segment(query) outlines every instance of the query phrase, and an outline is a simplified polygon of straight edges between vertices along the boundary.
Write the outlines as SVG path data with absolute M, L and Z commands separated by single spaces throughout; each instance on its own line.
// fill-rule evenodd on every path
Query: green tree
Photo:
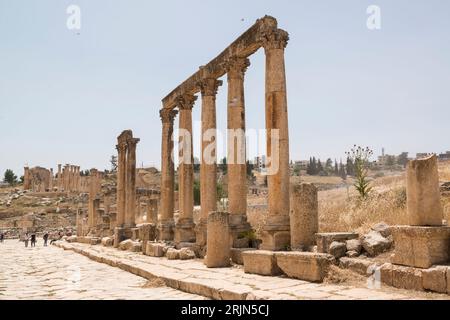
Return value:
M 334 167 L 334 174 L 335 176 L 339 176 L 339 167 L 336 159 L 335 158 Z
M 4 182 L 9 184 L 10 186 L 14 186 L 18 181 L 17 182 L 17 177 L 11 169 L 7 169 L 4 174 Z
M 116 155 L 112 155 L 110 159 L 111 169 L 112 172 L 116 172 L 118 167 L 118 160 Z
M 200 206 L 200 184 L 199 180 L 195 180 L 194 183 L 193 193 L 194 195 L 194 205 L 198 206 L 199 204 Z
M 397 164 L 402 165 L 404 167 L 406 167 L 408 160 L 408 152 L 404 152 L 400 154 L 397 158 Z
M 227 158 L 225 157 L 221 160 L 221 164 L 219 165 L 220 169 L 225 176 L 227 173 L 227 167 L 228 169 L 227 162 Z
M 320 159 L 318 159 L 317 164 L 317 169 L 316 174 L 322 174 L 324 173 L 324 169 Z
M 353 161 L 348 155 L 347 159 L 346 170 L 347 175 L 352 176 L 356 175 L 355 174 L 355 170 Z
M 356 147 L 356 144 L 347 154 L 352 161 L 354 165 L 355 175 L 355 181 L 354 185 L 356 189 L 359 193 L 361 198 L 365 199 L 373 188 L 370 186 L 370 182 L 368 179 L 368 175 L 369 161 L 372 155 L 373 155 L 373 151 L 368 147 L 364 148 L 360 146 Z

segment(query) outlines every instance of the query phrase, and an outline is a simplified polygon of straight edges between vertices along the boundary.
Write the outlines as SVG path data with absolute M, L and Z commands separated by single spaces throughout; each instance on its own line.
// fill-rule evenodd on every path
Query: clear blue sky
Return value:
M 238 1 L 188 1 L 38 0 L 0 0 L 0 171 L 11 168 L 21 175 L 25 164 L 55 167 L 57 163 L 74 163 L 86 168 L 107 168 L 109 158 L 115 151 L 116 136 L 124 129 L 132 129 L 141 142 L 138 146 L 138 164 L 160 166 L 161 125 L 158 113 L 163 97 L 182 81 L 214 57 L 260 17 L 268 14 L 278 18 L 280 27 L 288 31 L 291 39 L 286 50 L 291 159 L 305 159 L 313 156 L 340 158 L 354 143 L 371 146 L 378 155 L 384 146 L 388 153 L 412 152 L 440 152 L 450 149 L 449 131 L 450 111 L 450 2 L 445 0 L 417 1 L 396 0 L 296 1 L 289 0 L 267 1 L 256 0 Z M 247 127 L 264 129 L 264 55 L 260 50 L 252 59 L 246 80 Z M 371 31 L 366 28 L 366 9 L 371 3 L 381 7 L 382 30 Z M 77 33 L 66 28 L 67 8 L 71 3 L 81 7 L 81 30 Z M 218 128 L 226 129 L 226 81 L 217 98 Z M 193 120 L 200 120 L 200 104 L 196 104 Z

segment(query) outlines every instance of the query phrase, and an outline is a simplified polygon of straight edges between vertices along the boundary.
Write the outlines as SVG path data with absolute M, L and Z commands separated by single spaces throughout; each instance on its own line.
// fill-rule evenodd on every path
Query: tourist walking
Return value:
M 36 243 L 36 235 L 37 234 L 33 233 L 31 235 L 31 241 L 30 239 L 31 243 L 31 247 L 35 247 Z
M 47 243 L 49 235 L 48 232 L 45 232 L 43 236 L 44 244 L 44 246 L 47 246 Z
M 28 247 L 29 237 L 28 233 L 29 232 L 25 233 L 24 240 L 25 247 Z

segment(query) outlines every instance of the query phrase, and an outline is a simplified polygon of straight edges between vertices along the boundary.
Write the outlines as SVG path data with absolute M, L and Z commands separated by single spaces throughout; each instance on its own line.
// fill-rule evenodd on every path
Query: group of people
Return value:
M 31 233 L 30 235 L 27 231 L 23 237 L 22 237 L 21 241 L 24 241 L 25 247 L 28 247 L 29 241 L 32 248 L 36 246 L 37 238 L 36 233 Z M 45 232 L 43 236 L 44 244 L 44 246 L 47 246 L 47 244 L 49 236 L 48 232 Z

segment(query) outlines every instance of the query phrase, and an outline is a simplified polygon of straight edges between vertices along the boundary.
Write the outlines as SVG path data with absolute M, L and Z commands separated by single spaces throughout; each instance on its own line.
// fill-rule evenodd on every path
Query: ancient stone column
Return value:
M 31 183 L 29 167 L 24 167 L 24 178 L 23 189 L 25 190 L 29 190 L 31 187 Z
M 291 243 L 291 249 L 306 249 L 315 244 L 315 234 L 318 233 L 318 197 L 317 188 L 312 184 L 307 184 L 304 183 L 300 184 L 292 184 L 290 194 L 290 221 Z
M 126 171 L 127 169 L 126 190 L 126 202 L 125 223 L 125 227 L 130 228 L 135 227 L 136 196 L 136 146 L 140 139 L 136 138 L 129 138 L 127 142 L 127 148 L 128 152 L 127 157 L 127 164 Z
M 227 164 L 228 168 L 228 210 L 230 214 L 230 227 L 232 231 L 233 242 L 237 239 L 240 233 L 247 231 L 251 228 L 246 216 L 247 206 L 247 177 L 246 162 L 245 111 L 244 86 L 244 78 L 245 72 L 250 64 L 248 58 L 239 58 L 235 57 L 226 63 L 226 67 L 228 80 L 228 148 Z
M 201 209 L 200 218 L 196 228 L 196 241 L 198 245 L 206 245 L 206 226 L 209 213 L 217 211 L 217 180 L 216 173 L 217 169 L 216 148 L 216 96 L 218 88 L 223 82 L 213 78 L 204 78 L 199 84 L 202 96 L 202 107 L 201 116 L 202 128 L 200 170 L 200 187 Z
M 52 191 L 53 187 L 53 176 L 54 178 L 53 172 L 53 168 L 50 169 L 49 182 L 49 191 L 52 192 L 53 190 Z
M 61 171 L 62 165 L 60 164 L 58 164 L 58 170 L 57 183 L 58 191 L 60 192 L 62 189 L 62 169 Z
M 88 225 L 90 229 L 95 227 L 96 219 L 96 213 L 95 200 L 97 197 L 97 193 L 99 192 L 98 171 L 97 169 L 91 169 L 90 172 L 90 177 L 89 196 L 88 217 Z
M 440 198 L 438 167 L 436 154 L 427 158 L 410 161 L 407 166 L 407 209 L 410 226 L 442 226 L 443 218 L 443 210 Z
M 263 39 L 263 46 L 265 50 L 266 60 L 266 123 L 267 134 L 268 180 L 268 214 L 262 235 L 262 250 L 279 250 L 283 249 L 290 244 L 289 224 L 289 149 L 288 122 L 284 50 L 287 44 L 288 38 L 287 32 L 276 28 L 265 33 Z
M 174 216 L 173 218 L 174 210 L 174 166 L 172 154 L 173 150 L 173 126 L 174 118 L 178 112 L 172 109 L 164 108 L 160 110 L 160 115 L 162 122 L 162 131 L 161 174 L 161 191 L 160 214 L 160 220 L 158 221 L 159 239 L 162 240 L 173 240 L 174 236 Z
M 63 176 L 64 186 L 64 190 L 65 192 L 69 191 L 69 174 L 70 176 L 69 168 L 70 168 L 69 164 L 66 164 L 64 167 Z
M 117 181 L 117 212 L 116 225 L 122 228 L 125 221 L 125 195 L 126 173 L 126 155 L 127 147 L 126 142 L 120 140 L 116 147 L 118 154 L 118 158 Z
M 175 242 L 195 242 L 195 235 L 193 217 L 193 209 L 194 205 L 193 190 L 194 181 L 193 172 L 193 153 L 192 130 L 192 109 L 197 97 L 190 95 L 186 95 L 178 98 L 179 116 L 179 129 L 180 133 L 179 142 L 180 147 L 178 177 L 179 193 L 179 218 L 175 230 Z
M 229 214 L 222 212 L 213 212 L 209 214 L 207 222 L 207 253 L 205 259 L 205 263 L 208 268 L 228 267 L 230 264 L 230 241 L 229 218 Z

